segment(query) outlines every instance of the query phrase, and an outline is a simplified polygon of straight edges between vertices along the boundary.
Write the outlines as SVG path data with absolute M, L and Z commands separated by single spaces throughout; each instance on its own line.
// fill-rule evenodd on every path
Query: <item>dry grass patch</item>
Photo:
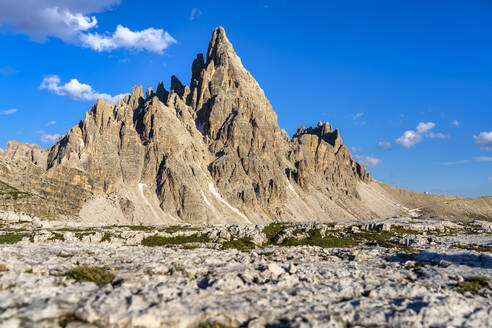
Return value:
M 484 295 L 479 291 L 485 288 L 490 289 L 489 284 L 490 279 L 488 277 L 482 276 L 475 276 L 467 278 L 465 280 L 456 284 L 456 289 L 457 287 L 458 291 L 462 293 L 469 292 L 475 295 Z
M 255 245 L 252 241 L 252 239 L 248 237 L 243 237 L 245 238 L 236 239 L 224 242 L 222 246 L 223 249 L 230 249 L 245 250 L 249 250 L 254 249 Z
M 195 235 L 185 236 L 165 237 L 156 235 L 147 237 L 142 240 L 141 245 L 146 246 L 153 247 L 160 246 L 181 245 L 191 243 L 206 243 L 210 241 L 206 235 L 201 235 L 193 234 Z
M 114 274 L 105 268 L 88 266 L 79 266 L 74 268 L 69 272 L 68 276 L 78 281 L 88 281 L 96 283 L 100 287 L 110 283 L 114 280 L 115 276 Z

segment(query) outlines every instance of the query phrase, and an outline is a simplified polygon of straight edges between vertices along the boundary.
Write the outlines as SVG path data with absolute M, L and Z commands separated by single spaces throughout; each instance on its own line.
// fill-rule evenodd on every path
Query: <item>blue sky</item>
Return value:
M 188 85 L 191 74 L 191 63 L 197 53 L 205 53 L 213 29 L 220 25 L 224 27 L 244 65 L 258 81 L 278 114 L 280 126 L 291 135 L 301 126 L 315 125 L 319 121 L 328 121 L 341 130 L 343 140 L 358 159 L 367 165 L 373 177 L 390 184 L 419 191 L 470 196 L 492 195 L 492 3 L 488 1 L 224 1 L 203 2 L 104 0 L 3 0 L 0 4 L 0 90 L 0 148 L 13 139 L 46 147 L 80 121 L 97 96 L 109 98 L 129 92 L 134 84 L 155 88 L 161 79 L 168 88 L 171 75 L 175 75 Z

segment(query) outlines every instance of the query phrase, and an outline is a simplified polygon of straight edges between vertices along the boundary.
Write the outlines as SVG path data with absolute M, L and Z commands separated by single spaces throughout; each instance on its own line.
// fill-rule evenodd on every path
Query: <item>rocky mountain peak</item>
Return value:
M 171 78 L 171 92 L 175 92 L 176 93 L 181 97 L 183 97 L 185 89 L 185 87 L 178 78 L 174 75 Z
M 343 143 L 340 133 L 338 129 L 333 130 L 333 128 L 330 123 L 326 122 L 326 123 L 319 122 L 316 127 L 309 127 L 307 128 L 303 127 L 299 128 L 295 134 L 294 134 L 293 138 L 300 138 L 304 135 L 308 134 L 318 136 L 322 140 L 333 146 L 337 151 Z
M 162 81 L 161 80 L 158 84 L 157 88 L 155 93 L 161 102 L 166 103 L 169 93 L 164 87 L 164 85 Z
M 327 123 L 319 123 L 316 127 L 300 128 L 292 139 L 278 126 L 276 113 L 257 82 L 243 66 L 223 28 L 219 27 L 213 32 L 205 60 L 202 54 L 197 55 L 192 64 L 192 78 L 189 86 L 183 85 L 175 75 L 171 77 L 169 92 L 160 81 L 155 92 L 150 88 L 144 97 L 142 86 L 133 87 L 132 92 L 114 105 L 99 99 L 82 121 L 46 151 L 31 150 L 21 151 L 28 158 L 37 157 L 40 163 L 46 158 L 47 174 L 55 175 L 69 167 L 76 180 L 72 183 L 93 194 L 79 215 L 86 217 L 103 208 L 127 222 L 216 222 L 268 222 L 278 220 L 325 220 L 333 216 L 350 217 L 368 210 L 361 201 L 357 190 L 358 184 L 370 181 L 370 177 L 362 166 L 354 161 L 349 151 L 343 144 L 339 131 Z
M 214 30 L 207 52 L 207 65 L 213 61 L 216 66 L 223 64 L 228 58 L 232 58 L 237 57 L 232 45 L 227 38 L 226 33 L 223 27 L 218 27 Z

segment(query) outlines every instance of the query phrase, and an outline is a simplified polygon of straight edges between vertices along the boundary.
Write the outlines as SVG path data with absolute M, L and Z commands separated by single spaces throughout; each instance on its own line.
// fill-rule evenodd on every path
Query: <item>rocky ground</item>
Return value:
M 481 327 L 492 326 L 492 224 L 484 221 L 456 223 L 434 219 L 396 218 L 376 221 L 335 224 L 275 224 L 267 225 L 161 226 L 72 227 L 3 212 L 0 227 L 0 327 L 354 327 L 423 327 Z

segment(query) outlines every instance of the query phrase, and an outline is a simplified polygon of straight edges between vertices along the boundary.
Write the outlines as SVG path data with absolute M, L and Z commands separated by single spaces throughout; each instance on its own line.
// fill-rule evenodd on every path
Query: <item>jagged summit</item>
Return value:
M 209 64 L 213 61 L 215 66 L 219 66 L 224 63 L 231 58 L 234 59 L 238 58 L 234 50 L 232 45 L 227 38 L 226 33 L 223 27 L 218 27 L 214 30 L 207 52 L 207 64 Z
M 245 223 L 280 221 L 318 221 L 378 216 L 382 213 L 395 213 L 401 209 L 392 204 L 376 207 L 369 205 L 360 193 L 373 182 L 364 167 L 355 161 L 341 139 L 340 133 L 327 123 L 311 128 L 300 128 L 291 140 L 278 126 L 277 117 L 259 84 L 243 66 L 223 28 L 219 26 L 213 33 L 205 58 L 202 54 L 197 55 L 191 66 L 192 77 L 189 85 L 184 85 L 175 75 L 171 78 L 169 92 L 160 81 L 155 90 L 149 88 L 144 95 L 142 86 L 133 87 L 132 92 L 114 105 L 98 100 L 80 123 L 74 127 L 53 146 L 37 155 L 37 176 L 46 177 L 46 183 L 66 184 L 66 188 L 50 189 L 44 195 L 45 199 L 71 198 L 71 190 L 77 190 L 74 206 L 60 210 L 54 205 L 46 209 L 36 207 L 36 211 L 73 215 L 89 220 L 99 217 L 102 221 L 136 223 L 164 223 L 171 222 L 210 223 L 232 222 Z M 22 183 L 34 190 L 41 190 L 36 178 L 27 176 Z M 23 162 L 33 163 L 33 156 L 24 151 Z

